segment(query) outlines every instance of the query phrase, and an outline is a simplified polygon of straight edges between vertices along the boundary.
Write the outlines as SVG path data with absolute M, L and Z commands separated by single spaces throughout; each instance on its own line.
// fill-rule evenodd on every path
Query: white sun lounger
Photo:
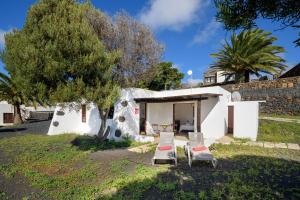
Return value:
M 198 147 L 204 147 L 204 141 L 203 134 L 199 132 L 195 133 L 196 132 L 189 132 L 189 141 L 185 147 L 185 152 L 187 153 L 188 157 L 188 163 L 191 168 L 192 164 L 192 163 L 194 160 L 211 161 L 214 168 L 216 168 L 217 164 L 217 159 L 213 157 L 213 156 L 209 149 L 207 148 L 206 148 L 203 150 L 199 151 L 193 150 L 193 148 Z
M 153 158 L 152 159 L 152 164 L 154 165 L 156 160 L 170 160 L 174 161 L 175 167 L 177 164 L 177 154 L 176 147 L 174 141 L 174 132 L 161 132 L 160 135 L 159 144 L 157 145 L 155 153 Z M 159 147 L 163 147 L 164 146 L 171 146 L 171 149 L 167 150 L 160 150 Z

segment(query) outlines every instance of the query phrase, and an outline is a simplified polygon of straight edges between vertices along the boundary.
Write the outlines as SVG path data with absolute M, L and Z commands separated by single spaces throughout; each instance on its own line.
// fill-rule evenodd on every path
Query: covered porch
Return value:
M 221 94 L 216 94 L 208 93 L 204 94 L 183 95 L 163 97 L 157 97 L 139 98 L 133 99 L 139 104 L 139 133 L 142 135 L 151 135 L 153 136 L 158 135 L 163 132 L 174 132 L 177 140 L 187 140 L 188 136 L 188 132 L 201 132 L 204 125 L 204 122 L 210 112 L 216 105 Z

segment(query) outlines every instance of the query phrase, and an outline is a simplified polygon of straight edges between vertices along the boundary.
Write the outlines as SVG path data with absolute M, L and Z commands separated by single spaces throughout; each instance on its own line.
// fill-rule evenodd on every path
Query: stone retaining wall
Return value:
M 289 114 L 292 115 L 300 115 L 300 76 L 295 77 L 284 78 L 273 80 L 261 81 L 246 83 L 225 85 L 221 86 L 223 88 L 231 92 L 235 91 L 239 91 L 242 97 L 242 99 L 247 101 L 254 100 L 265 100 L 267 103 L 261 103 L 260 110 L 263 113 Z

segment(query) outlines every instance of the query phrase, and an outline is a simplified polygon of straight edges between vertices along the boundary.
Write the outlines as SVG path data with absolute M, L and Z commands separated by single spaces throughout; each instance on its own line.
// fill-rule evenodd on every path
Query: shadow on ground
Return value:
M 167 172 L 163 172 L 152 178 L 146 179 L 142 181 L 135 181 L 117 189 L 114 193 L 102 196 L 98 199 L 299 199 L 300 171 L 300 163 L 295 161 L 275 158 L 256 156 L 237 156 L 226 159 L 220 159 L 217 169 L 212 168 L 211 163 L 198 162 L 191 169 L 187 164 L 186 158 L 181 158 L 177 167 L 171 167 Z
M 97 137 L 89 136 L 78 136 L 70 143 L 78 148 L 79 150 L 88 151 L 88 150 L 93 151 L 106 150 L 110 149 L 125 148 L 130 147 L 133 141 L 129 139 L 125 139 L 125 140 L 118 142 L 110 140 L 108 140 L 100 141 Z
M 210 162 L 194 162 L 192 168 L 188 167 L 188 162 L 183 152 L 179 152 L 178 157 L 178 166 L 170 166 L 168 170 L 157 174 L 151 178 L 146 178 L 141 181 L 130 181 L 123 185 L 123 181 L 121 180 L 122 184 L 109 188 L 109 192 L 104 192 L 100 199 L 300 199 L 300 162 L 282 158 L 248 155 L 241 155 L 220 159 L 219 158 L 217 170 L 213 168 Z M 120 162 L 122 166 L 119 170 L 121 174 L 123 173 L 127 174 L 126 180 L 130 175 L 135 176 L 137 172 L 135 171 L 139 164 L 152 169 L 159 167 L 150 165 L 154 152 L 140 153 L 131 152 L 125 149 L 117 149 L 117 148 L 130 146 L 130 140 L 123 143 L 118 143 L 111 141 L 106 141 L 102 143 L 97 142 L 93 137 L 79 136 L 71 143 L 76 146 L 81 150 L 90 150 L 97 151 L 89 155 L 92 160 L 101 162 L 103 168 L 107 169 L 100 177 L 104 179 L 115 176 L 111 173 L 112 163 L 118 161 L 128 161 L 124 163 Z M 147 175 L 147 170 L 145 170 L 145 178 Z
M 2 192 L 6 192 L 8 197 L 30 197 L 32 192 L 38 193 L 54 199 L 103 199 L 299 199 L 300 171 L 299 152 L 290 150 L 269 150 L 257 147 L 248 147 L 236 145 L 227 146 L 217 145 L 212 150 L 215 154 L 220 156 L 218 168 L 214 169 L 210 163 L 202 162 L 193 163 L 193 168 L 189 167 L 186 158 L 182 149 L 178 151 L 178 166 L 161 165 L 151 166 L 151 158 L 155 152 L 138 153 L 129 149 L 117 147 L 107 141 L 101 145 L 96 142 L 93 137 L 66 135 L 43 137 L 36 137 L 30 136 L 11 138 L 11 140 L 2 140 L 3 150 L 0 149 L 0 170 L 4 173 L 12 173 L 16 175 L 13 179 L 4 181 L 0 179 L 0 200 Z M 22 176 L 26 179 L 19 187 L 18 182 L 23 180 Z M 104 151 L 95 151 L 99 149 L 109 149 Z M 35 175 L 38 170 L 39 176 Z M 96 152 L 86 152 L 87 150 Z M 36 191 L 33 186 L 37 187 Z M 294 159 L 299 161 L 289 160 Z
M 0 133 L 4 132 L 5 133 L 14 132 L 18 132 L 28 130 L 25 128 L 1 128 L 0 131 Z

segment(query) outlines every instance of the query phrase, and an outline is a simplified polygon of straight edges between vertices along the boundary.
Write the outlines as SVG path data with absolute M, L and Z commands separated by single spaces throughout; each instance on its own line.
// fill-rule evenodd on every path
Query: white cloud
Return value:
M 221 26 L 221 24 L 214 19 L 216 18 L 213 18 L 206 26 L 204 29 L 198 31 L 198 33 L 194 36 L 193 41 L 193 43 L 200 44 L 202 44 L 208 42 L 216 33 Z
M 167 29 L 171 30 L 180 31 L 184 27 L 189 25 L 194 22 L 197 18 L 197 14 L 200 8 L 206 7 L 210 2 L 206 0 L 151 0 L 149 5 L 143 9 L 140 15 L 140 20 L 154 29 Z
M 0 48 L 3 48 L 5 45 L 5 40 L 4 35 L 9 32 L 11 32 L 11 28 L 10 30 L 4 30 L 0 29 Z

